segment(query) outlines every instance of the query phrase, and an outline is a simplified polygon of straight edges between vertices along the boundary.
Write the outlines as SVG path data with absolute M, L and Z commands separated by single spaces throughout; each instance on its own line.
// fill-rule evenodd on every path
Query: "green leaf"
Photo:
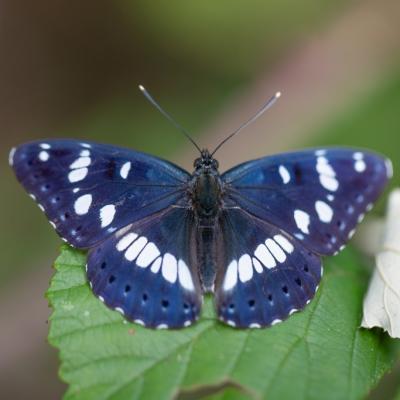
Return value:
M 202 319 L 192 327 L 177 331 L 155 331 L 127 322 L 116 312 L 110 310 L 92 294 L 85 277 L 85 254 L 64 245 L 55 266 L 56 271 L 47 294 L 52 308 L 49 341 L 60 350 L 61 367 L 60 377 L 70 385 L 65 399 L 139 399 L 198 398 L 203 394 L 214 394 L 213 398 L 221 399 L 236 398 L 356 399 L 365 396 L 391 366 L 392 356 L 387 338 L 382 332 L 359 329 L 363 297 L 366 288 L 367 274 L 357 255 L 349 249 L 340 255 L 326 260 L 325 275 L 316 297 L 304 311 L 294 315 L 285 322 L 268 329 L 254 330 L 236 330 L 222 325 L 214 319 L 211 298 L 206 298 Z

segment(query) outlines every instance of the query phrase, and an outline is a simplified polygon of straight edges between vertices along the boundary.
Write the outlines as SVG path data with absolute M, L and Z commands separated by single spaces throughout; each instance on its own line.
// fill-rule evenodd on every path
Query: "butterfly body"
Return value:
M 194 172 L 190 174 L 173 164 L 155 157 L 119 147 L 71 140 L 48 140 L 25 144 L 10 152 L 10 162 L 19 181 L 36 201 L 60 236 L 71 245 L 88 251 L 87 277 L 94 294 L 107 305 L 137 323 L 154 328 L 179 328 L 191 325 L 199 316 L 204 292 L 214 292 L 217 317 L 229 326 L 256 328 L 273 325 L 305 307 L 315 294 L 322 275 L 321 255 L 332 255 L 340 251 L 352 235 L 355 227 L 382 191 L 391 175 L 390 162 L 370 151 L 342 148 L 308 150 L 267 157 L 244 163 L 222 174 L 218 170 L 218 162 L 205 149 L 194 163 Z

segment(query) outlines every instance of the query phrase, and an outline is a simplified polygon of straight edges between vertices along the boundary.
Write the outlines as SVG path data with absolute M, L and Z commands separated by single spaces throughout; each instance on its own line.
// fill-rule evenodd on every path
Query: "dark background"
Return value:
M 57 353 L 46 343 L 48 307 L 43 295 L 52 274 L 51 265 L 58 252 L 60 241 L 37 208 L 17 183 L 7 163 L 9 148 L 28 140 L 50 137 L 71 137 L 108 142 L 149 152 L 174 161 L 189 169 L 196 154 L 195 149 L 143 97 L 137 89 L 139 83 L 143 84 L 175 118 L 196 137 L 201 146 L 214 147 L 219 141 L 248 117 L 278 89 L 284 94 L 276 106 L 244 132 L 225 146 L 218 155 L 222 169 L 250 158 L 309 145 L 336 144 L 369 147 L 392 157 L 395 167 L 400 161 L 400 3 L 394 0 L 352 1 L 304 0 L 300 2 L 286 1 L 172 1 L 159 3 L 100 0 L 72 1 L 60 0 L 3 0 L 0 4 L 0 176 L 2 188 L 0 199 L 1 224 L 0 237 L 0 397 L 58 399 L 65 389 L 57 377 Z

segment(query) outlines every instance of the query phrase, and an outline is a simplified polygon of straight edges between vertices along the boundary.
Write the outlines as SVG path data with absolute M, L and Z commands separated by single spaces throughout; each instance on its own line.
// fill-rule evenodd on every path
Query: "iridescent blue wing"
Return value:
M 153 328 L 179 328 L 190 325 L 198 317 L 201 306 L 201 291 L 197 272 L 192 269 L 197 263 L 195 230 L 192 211 L 182 208 L 171 207 L 117 231 L 108 239 L 96 247 L 90 250 L 87 267 L 87 273 L 89 281 L 95 294 L 110 307 L 115 309 L 134 322 Z
M 61 237 L 73 246 L 80 248 L 90 248 L 104 240 L 114 232 L 127 225 L 166 208 L 173 204 L 185 203 L 186 197 L 185 191 L 189 174 L 173 164 L 145 154 L 113 146 L 72 140 L 48 140 L 33 142 L 19 146 L 10 153 L 10 163 L 13 167 L 18 179 L 31 196 L 35 199 Z
M 228 171 L 222 177 L 224 185 L 226 207 L 238 207 L 280 229 L 287 234 L 303 243 L 305 248 L 322 255 L 331 255 L 339 251 L 353 234 L 355 226 L 363 217 L 383 190 L 391 174 L 391 165 L 389 161 L 376 154 L 366 151 L 341 148 L 322 150 L 310 150 L 277 155 L 245 163 Z
M 218 317 L 224 322 L 232 326 L 243 328 L 254 328 L 268 326 L 280 322 L 296 311 L 303 309 L 314 296 L 318 286 L 322 273 L 321 261 L 319 257 L 305 248 L 299 241 L 291 237 L 283 231 L 255 217 L 240 209 L 233 208 L 223 211 L 220 221 L 221 239 L 218 252 L 219 256 L 218 263 L 221 267 L 218 272 L 215 287 L 215 304 Z

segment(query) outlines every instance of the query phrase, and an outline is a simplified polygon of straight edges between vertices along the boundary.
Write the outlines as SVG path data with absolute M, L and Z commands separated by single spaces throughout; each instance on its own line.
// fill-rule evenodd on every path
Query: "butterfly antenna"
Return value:
M 241 131 L 252 123 L 257 119 L 266 111 L 274 105 L 281 95 L 281 92 L 276 92 L 256 113 L 255 115 L 254 115 L 240 126 L 233 132 L 228 136 L 221 142 L 219 144 L 214 150 L 211 154 L 212 157 L 228 140 L 229 140 L 236 135 Z
M 200 153 L 201 153 L 201 149 L 200 148 L 197 144 L 191 137 L 189 133 L 178 123 L 176 122 L 174 118 L 163 109 L 154 99 L 145 88 L 141 85 L 139 85 L 139 88 L 148 101 L 165 117 L 180 131 L 184 134 L 189 141 L 196 147 L 199 152 Z

